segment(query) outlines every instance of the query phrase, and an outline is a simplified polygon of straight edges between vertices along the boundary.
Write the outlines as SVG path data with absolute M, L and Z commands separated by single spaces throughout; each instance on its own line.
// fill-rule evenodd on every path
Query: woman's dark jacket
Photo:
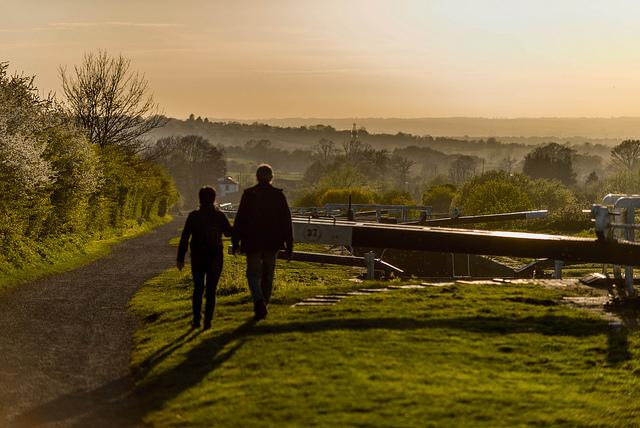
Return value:
M 188 216 L 182 233 L 178 249 L 178 262 L 184 262 L 190 237 L 190 246 L 192 263 L 205 262 L 222 255 L 222 235 L 228 236 L 232 236 L 232 228 L 225 214 L 218 210 L 213 206 L 207 206 L 191 212 Z

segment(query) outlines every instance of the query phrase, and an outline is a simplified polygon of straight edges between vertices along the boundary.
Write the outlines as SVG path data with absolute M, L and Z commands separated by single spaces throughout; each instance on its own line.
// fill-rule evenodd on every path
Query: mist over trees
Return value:
M 268 163 L 281 172 L 302 172 L 312 162 L 311 149 L 295 149 L 289 150 L 279 147 L 268 139 L 263 138 L 259 139 L 250 139 L 246 141 L 241 145 L 228 146 L 224 148 L 227 155 L 230 169 L 238 172 L 247 173 L 253 173 L 256 166 L 262 163 Z
M 302 174 L 315 158 L 310 157 L 308 151 L 319 151 L 313 154 L 326 158 L 350 148 L 352 130 L 340 130 L 324 125 L 296 127 L 279 127 L 258 123 L 221 122 L 199 121 L 195 117 L 191 120 L 169 119 L 164 127 L 152 130 L 148 137 L 154 141 L 162 137 L 177 135 L 200 135 L 216 146 L 225 148 L 230 171 L 240 170 L 248 172 L 258 160 L 258 156 L 247 146 L 247 142 L 268 140 L 269 149 L 265 153 L 264 161 L 273 163 L 281 171 Z M 478 172 L 495 169 L 517 171 L 522 171 L 522 160 L 537 144 L 506 143 L 493 138 L 475 140 L 449 137 L 418 136 L 400 132 L 393 134 L 374 134 L 360 127 L 358 135 L 362 143 L 376 150 L 386 150 L 416 162 L 411 169 L 411 174 L 432 178 L 439 175 L 448 175 L 450 164 L 460 155 L 471 156 L 475 159 Z M 574 167 L 578 180 L 583 180 L 594 170 L 601 176 L 610 156 L 611 146 L 573 140 L 565 145 L 577 151 Z M 591 158 L 582 162 L 578 158 L 583 155 Z
M 396 134 L 374 134 L 361 127 L 341 131 L 325 125 L 282 128 L 258 123 L 224 123 L 207 121 L 194 115 L 187 121 L 170 120 L 168 125 L 151 133 L 166 132 L 172 129 L 193 130 L 195 135 L 209 135 L 209 142 L 224 151 L 228 174 L 239 179 L 244 186 L 252 184 L 255 167 L 262 162 L 271 163 L 293 203 L 302 206 L 316 206 L 328 202 L 346 202 L 350 193 L 356 200 L 380 203 L 426 203 L 443 214 L 453 208 L 461 209 L 463 213 L 486 213 L 549 206 L 553 212 L 548 223 L 569 230 L 578 230 L 586 225 L 581 210 L 596 202 L 608 191 L 640 192 L 640 165 L 632 148 L 636 143 L 625 142 L 614 147 L 573 139 L 568 143 L 547 142 L 543 144 L 504 143 L 495 138 L 474 140 L 444 137 L 418 136 L 400 132 Z M 546 192 L 547 199 L 540 196 Z
M 477 160 L 470 156 L 466 155 L 460 155 L 450 164 L 448 173 L 450 182 L 458 186 L 470 178 L 476 175 L 477 164 L 478 164 Z
M 183 206 L 193 208 L 198 207 L 198 190 L 205 185 L 215 186 L 217 178 L 225 176 L 227 167 L 224 157 L 224 151 L 210 144 L 209 141 L 199 136 L 190 135 L 186 136 L 169 137 L 158 140 L 154 149 L 156 153 L 152 154 L 152 158 L 161 165 L 171 174 L 180 193 Z

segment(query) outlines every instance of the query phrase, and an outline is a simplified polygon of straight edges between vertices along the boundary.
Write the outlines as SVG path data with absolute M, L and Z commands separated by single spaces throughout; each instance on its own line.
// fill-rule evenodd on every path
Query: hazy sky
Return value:
M 130 57 L 134 68 L 144 72 L 165 114 L 182 118 L 190 114 L 222 118 L 312 117 L 413 117 L 448 116 L 520 117 L 557 116 L 640 116 L 640 1 L 538 0 L 467 0 L 389 0 L 265 0 L 259 1 L 149 0 L 0 0 L 0 61 L 9 61 L 12 69 L 37 75 L 37 84 L 44 90 L 59 91 L 58 66 L 78 64 L 85 52 L 103 49 Z

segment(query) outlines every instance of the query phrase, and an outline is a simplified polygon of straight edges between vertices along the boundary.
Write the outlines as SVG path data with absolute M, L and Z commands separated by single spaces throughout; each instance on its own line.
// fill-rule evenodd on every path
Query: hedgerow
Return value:
M 165 215 L 168 207 L 176 200 L 177 193 L 171 179 L 162 168 L 115 147 L 102 149 L 91 143 L 61 110 L 53 98 L 44 98 L 39 95 L 32 78 L 19 75 L 8 75 L 8 64 L 0 62 L 0 244 L 0 272 L 19 267 L 45 256 L 43 248 L 51 252 L 52 242 L 82 242 L 108 234 L 112 235 L 132 224 Z

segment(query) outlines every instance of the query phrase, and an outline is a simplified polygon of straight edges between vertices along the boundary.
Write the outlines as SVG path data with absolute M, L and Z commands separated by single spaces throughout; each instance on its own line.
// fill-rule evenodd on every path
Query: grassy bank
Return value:
M 190 276 L 172 269 L 144 285 L 130 304 L 133 311 L 145 321 L 136 335 L 132 362 L 145 421 L 155 426 L 248 427 L 347 426 L 359 427 L 494 426 L 638 426 L 640 419 L 640 334 L 614 328 L 597 314 L 565 305 L 561 300 L 565 295 L 588 294 L 585 290 L 546 289 L 538 286 L 492 285 L 485 286 L 461 285 L 390 291 L 367 296 L 352 296 L 331 307 L 290 307 L 302 298 L 363 287 L 349 280 L 350 269 L 294 263 L 280 263 L 278 285 L 268 319 L 256 324 L 251 321 L 251 303 L 243 280 L 243 258 L 226 257 L 227 266 L 211 332 L 190 331 Z
M 22 260 L 16 265 L 7 264 L 0 266 L 0 293 L 18 284 L 53 274 L 68 271 L 89 263 L 108 254 L 113 246 L 125 240 L 142 234 L 170 221 L 170 216 L 155 217 L 140 224 L 134 221 L 128 221 L 123 228 L 113 229 L 102 232 L 99 236 L 77 235 L 69 235 L 57 236 L 45 241 L 38 242 L 28 258 Z

